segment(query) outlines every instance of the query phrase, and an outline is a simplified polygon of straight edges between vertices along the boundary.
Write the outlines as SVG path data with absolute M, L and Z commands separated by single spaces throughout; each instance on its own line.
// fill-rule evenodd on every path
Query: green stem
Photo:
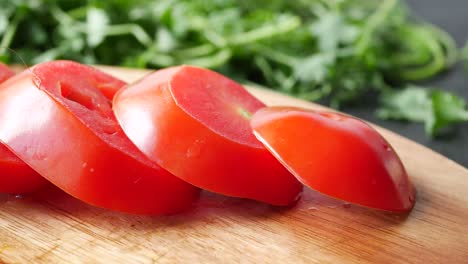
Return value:
M 259 41 L 265 39 L 271 38 L 275 36 L 282 35 L 298 28 L 301 24 L 301 20 L 297 17 L 290 17 L 285 21 L 279 24 L 271 24 L 242 33 L 235 36 L 231 38 L 228 42 L 232 45 L 242 45 Z
M 315 89 L 317 90 L 307 91 L 309 92 L 303 92 L 297 95 L 301 98 L 301 99 L 309 101 L 316 101 L 326 96 L 326 94 L 323 90 L 319 89 Z
M 146 67 L 148 63 L 161 67 L 167 67 L 172 65 L 176 63 L 174 58 L 173 57 L 166 54 L 162 54 L 157 52 L 157 48 L 156 45 L 152 45 L 145 51 L 140 55 L 139 59 L 141 60 L 142 66 Z
M 66 52 L 68 47 L 64 46 L 60 46 L 60 47 L 53 48 L 46 51 L 42 53 L 38 56 L 33 59 L 32 61 L 34 64 L 41 63 L 46 61 L 53 60 L 60 56 L 61 56 Z
M 207 55 L 214 52 L 215 51 L 215 47 L 213 45 L 209 44 L 203 44 L 197 46 L 184 49 L 174 52 L 176 56 L 184 58 L 189 57 L 198 57 Z
M 69 24 L 73 23 L 74 21 L 70 16 L 58 7 L 56 6 L 52 6 L 51 9 L 51 13 L 55 20 L 60 23 Z
M 437 38 L 434 38 L 433 33 L 431 30 L 424 26 L 425 27 L 418 27 L 414 28 L 412 33 L 415 35 L 428 50 L 431 55 L 431 60 L 428 64 L 415 68 L 404 69 L 405 65 L 401 65 L 403 69 L 400 74 L 403 79 L 410 80 L 420 80 L 428 78 L 434 75 L 440 71 L 446 68 L 447 62 L 444 51 Z
M 258 68 L 259 68 L 262 73 L 264 78 L 266 79 L 268 83 L 272 84 L 273 82 L 272 76 L 275 75 L 271 66 L 268 62 L 263 56 L 258 56 L 258 55 L 254 57 L 254 62 Z
M 74 19 L 78 19 L 83 18 L 87 16 L 87 14 L 89 7 L 87 6 L 82 6 L 71 10 L 67 12 L 69 16 L 73 18 Z
M 107 36 L 120 35 L 130 34 L 134 36 L 141 44 L 147 47 L 151 46 L 152 42 L 151 38 L 149 36 L 144 30 L 142 27 L 136 24 L 121 24 L 119 25 L 113 25 L 108 27 L 106 33 Z
M 186 60 L 185 63 L 192 65 L 208 68 L 215 68 L 220 66 L 224 64 L 231 58 L 232 54 L 231 50 L 227 49 L 224 49 L 210 56 L 208 56 L 201 58 L 189 60 Z
M 12 21 L 11 21 L 6 29 L 2 39 L 0 43 L 0 55 L 6 55 L 5 53 L 10 46 L 12 42 L 18 26 L 23 17 L 23 13 L 21 12 L 17 12 L 14 16 Z
M 174 65 L 176 62 L 173 57 L 169 56 L 165 54 L 157 53 L 154 53 L 147 55 L 151 57 L 145 61 L 145 65 L 148 61 L 149 62 L 152 64 L 162 67 L 168 67 Z
M 430 54 L 426 52 L 422 52 L 418 50 L 414 50 L 414 51 L 400 53 L 398 54 L 394 54 L 390 60 L 392 64 L 401 65 L 412 65 L 421 64 L 418 62 L 424 62 L 430 60 L 431 58 Z
M 392 10 L 394 9 L 398 2 L 398 0 L 384 0 L 379 6 L 376 10 L 368 19 L 368 21 L 363 30 L 361 37 L 360 37 L 356 46 L 356 54 L 362 56 L 366 51 L 371 41 L 372 36 L 379 26 L 383 24 L 389 15 Z
M 209 42 L 217 47 L 223 47 L 227 46 L 227 42 L 228 43 L 225 38 L 213 31 L 205 31 L 203 35 Z
M 270 48 L 264 45 L 259 44 L 255 44 L 251 48 L 260 54 L 264 57 L 273 61 L 283 64 L 292 68 L 297 64 L 300 60 L 294 57 Z
M 446 54 L 445 55 L 445 61 L 446 67 L 449 67 L 456 63 L 459 55 L 457 46 L 454 39 L 446 32 L 442 30 L 431 24 L 428 24 L 428 30 L 432 31 L 437 37 L 440 44 L 444 49 Z

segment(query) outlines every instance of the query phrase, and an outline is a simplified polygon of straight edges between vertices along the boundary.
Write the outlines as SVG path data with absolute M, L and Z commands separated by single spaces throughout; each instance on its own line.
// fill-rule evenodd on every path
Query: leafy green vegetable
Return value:
M 377 112 L 378 116 L 384 119 L 389 119 L 404 120 L 418 122 L 424 122 L 426 132 L 432 136 L 436 136 L 452 125 L 458 123 L 468 121 L 468 111 L 464 100 L 454 95 L 444 91 L 438 90 L 430 90 L 415 86 L 410 86 L 402 90 L 390 90 L 381 94 L 381 99 L 382 105 Z
M 467 41 L 461 52 L 460 56 L 462 61 L 463 59 L 465 62 L 466 67 L 468 70 L 468 41 Z
M 254 1 L 248 0 L 110 0 L 106 1 L 88 0 L 1 0 L 0 5 L 0 59 L 12 63 L 35 63 L 56 59 L 69 59 L 89 63 L 159 68 L 183 63 L 212 68 L 241 81 L 252 82 L 309 100 L 321 100 L 335 107 L 348 103 L 359 103 L 361 97 L 371 90 L 382 92 L 394 86 L 404 86 L 407 82 L 427 79 L 448 68 L 457 61 L 458 51 L 452 38 L 441 29 L 412 17 L 403 2 L 398 0 L 258 0 Z

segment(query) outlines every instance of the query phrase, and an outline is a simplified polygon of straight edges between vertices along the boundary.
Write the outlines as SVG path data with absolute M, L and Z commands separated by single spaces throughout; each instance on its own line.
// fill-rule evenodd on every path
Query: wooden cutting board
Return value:
M 229 263 L 468 263 L 468 171 L 463 167 L 424 147 L 384 129 L 378 128 L 399 153 L 417 189 L 417 203 L 412 212 L 405 215 L 375 211 L 333 200 L 309 190 L 304 191 L 302 200 L 293 208 L 277 208 L 256 202 L 204 193 L 191 211 L 176 216 L 150 217 L 126 215 L 92 207 L 66 195 L 57 189 L 51 188 L 39 194 L 19 197 L 0 195 L 0 263 Z M 315 108 L 319 106 L 265 90 L 250 88 L 252 93 L 270 105 L 291 105 Z M 126 81 L 133 81 L 144 75 L 147 71 L 102 67 L 106 71 Z

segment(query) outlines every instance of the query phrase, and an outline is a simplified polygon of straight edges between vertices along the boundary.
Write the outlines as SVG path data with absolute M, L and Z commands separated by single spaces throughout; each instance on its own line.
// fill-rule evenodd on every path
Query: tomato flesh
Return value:
M 47 181 L 40 176 L 25 163 L 14 154 L 4 145 L 0 143 L 0 193 L 11 193 L 15 194 L 32 192 L 47 184 Z M 1 63 L 0 64 L 0 83 L 2 83 L 14 76 L 14 72 L 7 66 Z
M 254 114 L 251 121 L 251 125 L 257 137 L 285 167 L 307 186 L 325 194 L 342 200 L 368 207 L 392 211 L 407 211 L 413 207 L 415 200 L 415 191 L 397 154 L 386 140 L 374 129 L 362 121 L 339 113 L 312 111 L 289 107 L 272 107 L 262 109 Z
M 170 90 L 176 103 L 182 110 L 204 126 L 211 130 L 217 134 L 236 142 L 258 148 L 264 148 L 253 134 L 249 124 L 249 115 L 259 109 L 265 107 L 263 103 L 251 95 L 241 86 L 230 79 L 215 75 L 210 71 L 193 68 L 182 68 L 170 82 Z
M 110 102 L 99 90 L 99 84 L 113 79 L 108 76 L 90 67 L 67 61 L 56 61 L 38 65 L 11 80 L 8 86 L 3 86 L 0 92 L 0 139 L 19 157 L 45 178 L 71 195 L 88 203 L 101 207 L 129 213 L 142 214 L 166 214 L 175 213 L 190 207 L 198 193 L 198 189 L 182 181 L 146 158 L 131 142 L 124 134 L 114 117 Z
M 34 171 L 34 170 L 21 160 L 4 145 L 0 143 L 0 193 L 9 193 L 16 194 L 32 192 L 37 190 L 41 188 L 47 184 L 47 181 Z
M 213 192 L 236 197 L 248 198 L 276 205 L 288 205 L 295 201 L 302 190 L 302 186 L 262 145 L 254 136 L 249 124 L 249 115 L 265 105 L 248 93 L 242 86 L 217 73 L 204 69 L 188 66 L 181 66 L 155 72 L 122 90 L 114 98 L 114 112 L 122 127 L 131 140 L 151 159 L 178 177 L 196 186 Z

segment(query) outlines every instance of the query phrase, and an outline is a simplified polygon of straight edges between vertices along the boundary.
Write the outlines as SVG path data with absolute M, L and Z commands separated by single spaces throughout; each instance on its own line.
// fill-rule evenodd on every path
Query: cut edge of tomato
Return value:
M 107 80 L 106 84 L 111 84 L 115 83 L 124 86 L 127 84 L 114 77 L 91 66 L 67 60 L 58 60 L 37 64 L 28 71 L 33 75 L 34 84 L 37 88 L 49 95 L 52 100 L 58 103 L 58 107 L 62 108 L 68 112 L 73 113 L 73 118 L 77 120 L 85 127 L 87 123 L 100 124 L 97 130 L 95 127 L 89 131 L 115 149 L 120 150 L 130 157 L 146 165 L 155 169 L 162 169 L 147 158 L 128 138 L 122 129 L 112 110 L 112 106 L 103 111 L 97 108 L 87 106 L 87 103 L 92 104 L 96 104 L 93 97 L 105 97 L 111 105 L 113 99 L 109 99 L 104 92 L 97 87 L 101 79 Z M 90 76 L 94 76 L 86 79 L 88 85 L 97 88 L 100 93 L 99 95 L 81 94 L 76 94 L 77 98 L 70 98 L 70 91 L 77 91 L 76 85 L 68 82 L 77 77 L 65 78 L 57 78 L 53 79 L 59 87 L 53 87 L 41 78 L 43 74 L 36 71 L 41 71 L 45 67 L 57 67 L 57 69 L 68 68 L 72 67 L 76 71 L 78 68 Z M 127 140 L 119 139 L 114 135 L 124 136 Z M 126 148 L 126 152 L 121 150 Z M 102 100 L 102 104 L 106 103 Z
M 173 83 L 179 76 L 179 74 L 184 74 L 188 71 L 204 71 L 201 73 L 209 73 L 211 78 L 216 78 L 225 85 L 230 85 L 235 87 L 237 94 L 234 98 L 238 99 L 242 97 L 249 100 L 236 100 L 236 102 L 224 105 L 224 108 L 229 109 L 230 107 L 231 115 L 236 117 L 239 122 L 246 122 L 247 126 L 245 128 L 246 131 L 252 131 L 249 122 L 254 112 L 266 106 L 266 105 L 253 95 L 242 85 L 217 72 L 207 69 L 190 65 L 182 65 L 173 68 L 177 69 L 172 73 L 167 82 L 171 94 L 177 106 L 188 115 L 208 129 L 222 137 L 238 144 L 245 145 L 258 149 L 264 148 L 264 147 L 251 132 L 251 137 L 240 138 L 233 133 L 229 132 L 227 133 L 211 123 L 211 120 L 208 121 L 193 113 L 198 111 L 191 111 L 184 102 L 177 94 L 173 85 Z M 219 99 L 219 103 L 227 103 L 221 94 L 215 99 Z M 229 100 L 232 100 L 232 96 L 229 96 Z M 235 129 L 238 130 L 239 126 Z
M 254 134 L 257 138 L 284 167 L 300 182 L 305 186 L 315 192 L 319 193 L 324 196 L 346 203 L 358 205 L 359 206 L 365 208 L 387 212 L 398 213 L 404 214 L 408 213 L 412 210 L 415 205 L 415 201 L 411 202 L 412 206 L 406 209 L 396 210 L 384 209 L 370 206 L 354 202 L 349 201 L 345 199 L 328 194 L 325 192 L 320 191 L 314 188 L 308 184 L 304 182 L 297 172 L 283 160 L 281 156 L 275 151 L 273 147 L 266 142 L 256 131 Z M 417 193 L 415 188 L 411 181 L 410 182 L 412 191 L 414 199 L 415 200 L 417 199 Z
M 410 198 L 409 196 L 411 206 L 403 208 L 395 209 L 387 209 L 371 206 L 356 202 L 347 200 L 318 190 L 303 180 L 299 173 L 297 173 L 293 167 L 289 165 L 268 141 L 259 133 L 255 130 L 253 125 L 254 119 L 251 119 L 250 123 L 252 127 L 253 133 L 255 136 L 276 159 L 300 182 L 305 186 L 312 190 L 325 196 L 336 200 L 341 201 L 348 203 L 357 205 L 361 207 L 376 210 L 395 213 L 406 214 L 410 212 L 414 207 L 416 203 L 417 196 L 417 192 L 415 187 L 410 178 L 408 176 L 407 178 L 410 190 Z M 305 109 L 298 107 L 285 107 L 293 110 L 302 111 L 307 111 L 326 115 L 327 118 L 331 118 L 333 119 L 338 117 L 335 112 L 324 112 L 322 113 L 319 111 L 309 109 Z M 360 119 L 350 116 L 346 114 L 342 114 L 343 116 L 347 116 L 351 118 L 357 119 L 364 123 L 373 130 L 376 130 Z M 401 164 L 399 156 L 395 153 Z M 270 120 L 265 118 L 263 122 Z M 389 145 L 393 150 L 393 148 L 389 143 Z M 376 132 L 380 135 L 380 133 Z

